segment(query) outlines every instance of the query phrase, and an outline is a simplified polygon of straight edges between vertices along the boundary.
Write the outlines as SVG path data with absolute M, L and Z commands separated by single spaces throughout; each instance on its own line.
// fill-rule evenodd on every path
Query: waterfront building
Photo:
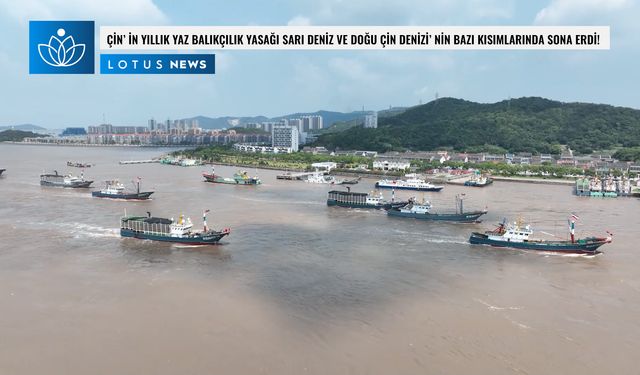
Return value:
M 61 137 L 72 136 L 82 136 L 87 134 L 85 128 L 81 127 L 67 127 L 60 135 Z
M 402 171 L 410 169 L 410 162 L 406 160 L 396 159 L 376 159 L 373 163 L 373 168 L 378 170 L 391 171 Z
M 319 162 L 315 163 L 312 163 L 312 167 L 316 169 L 324 171 L 329 172 L 334 169 L 337 168 L 337 163 L 333 162 Z
M 294 151 L 289 147 L 276 147 L 247 143 L 235 143 L 233 146 L 234 150 L 242 152 L 255 153 L 267 153 L 271 154 L 286 153 L 291 153 Z

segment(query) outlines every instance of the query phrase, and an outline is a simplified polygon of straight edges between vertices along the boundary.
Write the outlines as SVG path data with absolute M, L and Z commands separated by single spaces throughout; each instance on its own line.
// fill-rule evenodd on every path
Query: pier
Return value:
M 310 176 L 316 173 L 314 172 L 298 172 L 294 173 L 286 172 L 287 173 L 277 175 L 276 178 L 282 180 L 302 180 L 309 176 Z
M 133 160 L 125 161 L 121 161 L 118 163 L 122 165 L 135 164 L 142 164 L 155 163 L 159 163 L 160 161 L 160 159 L 149 159 L 145 160 Z

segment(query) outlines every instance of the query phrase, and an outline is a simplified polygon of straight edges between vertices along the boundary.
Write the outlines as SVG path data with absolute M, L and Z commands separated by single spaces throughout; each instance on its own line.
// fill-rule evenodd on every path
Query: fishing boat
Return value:
M 612 241 L 612 234 L 607 231 L 608 237 L 587 237 L 579 239 L 575 239 L 575 223 L 578 218 L 573 214 L 569 224 L 570 240 L 552 240 L 534 239 L 533 234 L 534 232 L 530 225 L 524 225 L 522 219 L 507 225 L 506 220 L 499 224 L 496 229 L 482 233 L 475 232 L 471 234 L 469 241 L 472 244 L 478 244 L 510 248 L 551 252 L 582 254 L 599 254 L 598 248 Z
M 216 244 L 224 237 L 230 234 L 231 230 L 228 227 L 220 231 L 213 230 L 207 227 L 206 217 L 209 210 L 203 212 L 203 231 L 192 231 L 193 225 L 190 219 L 180 215 L 178 220 L 156 217 L 152 217 L 149 211 L 146 216 L 125 216 L 121 218 L 120 231 L 121 236 L 142 239 L 175 243 L 195 245 L 211 245 Z
M 229 184 L 238 185 L 257 185 L 261 184 L 261 180 L 257 177 L 250 177 L 246 171 L 239 171 L 234 174 L 233 178 L 229 178 L 220 176 L 215 173 L 215 169 L 212 167 L 211 173 L 203 173 L 202 175 L 205 179 L 206 182 L 215 183 Z
M 419 178 L 414 174 L 409 174 L 404 177 L 409 177 L 405 180 L 401 179 L 396 179 L 390 180 L 386 179 L 380 180 L 375 183 L 376 188 L 402 189 L 406 190 L 429 191 L 439 192 L 445 187 L 441 186 L 438 186 Z
M 93 181 L 85 180 L 83 172 L 80 177 L 74 176 L 70 174 L 64 175 L 59 174 L 56 170 L 53 174 L 48 174 L 44 173 L 40 175 L 40 184 L 43 186 L 49 186 L 71 188 L 89 188 Z
M 493 183 L 493 179 L 487 176 L 482 175 L 478 173 L 476 173 L 466 181 L 465 180 L 464 186 L 479 187 L 484 187 Z
M 90 168 L 92 165 L 88 163 L 75 162 L 67 161 L 67 166 L 71 167 L 82 168 Z
M 358 177 L 354 179 L 345 179 L 338 181 L 337 181 L 333 184 L 340 185 L 353 185 L 358 184 L 361 179 L 361 177 Z
M 337 182 L 336 181 L 335 177 L 330 175 L 326 175 L 322 172 L 317 171 L 307 176 L 307 178 L 304 182 L 319 184 L 334 184 Z
M 98 191 L 93 191 L 92 194 L 93 197 L 105 198 L 117 199 L 134 200 L 147 200 L 155 192 L 149 191 L 144 192 L 140 190 L 140 183 L 141 179 L 139 177 L 135 183 L 136 191 L 132 192 L 127 192 L 125 186 L 118 180 L 111 180 L 105 181 L 105 188 Z
M 381 193 L 367 193 L 351 192 L 350 187 L 347 187 L 347 191 L 339 191 L 333 190 L 328 193 L 327 205 L 351 208 L 378 209 L 391 209 L 395 207 L 399 207 L 406 206 L 410 201 L 396 201 L 393 197 L 391 201 L 386 201 Z
M 432 206 L 429 201 L 424 201 L 418 202 L 413 199 L 405 206 L 392 208 L 387 211 L 388 216 L 419 219 L 423 220 L 444 221 L 464 223 L 474 223 L 479 222 L 479 218 L 483 215 L 487 213 L 487 209 L 483 210 L 465 212 L 463 206 L 464 194 L 456 195 L 456 211 L 447 213 L 433 212 Z

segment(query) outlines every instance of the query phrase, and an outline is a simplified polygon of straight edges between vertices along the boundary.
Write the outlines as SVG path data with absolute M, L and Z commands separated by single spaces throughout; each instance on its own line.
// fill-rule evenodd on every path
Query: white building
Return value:
M 402 170 L 406 170 L 410 168 L 410 162 L 406 160 L 392 159 L 376 159 L 373 163 L 373 169 L 389 171 L 394 170 L 400 171 Z
M 316 163 L 312 163 L 312 167 L 319 170 L 323 170 L 329 172 L 334 169 L 337 168 L 337 163 L 333 162 L 320 162 Z
M 299 139 L 298 128 L 286 125 L 274 125 L 272 132 L 272 147 L 282 147 L 289 148 L 295 152 L 297 152 L 299 148 Z
M 235 150 L 243 152 L 256 153 L 271 153 L 275 154 L 282 153 L 290 153 L 294 150 L 288 147 L 277 147 L 263 146 L 248 144 L 237 143 L 232 146 Z
M 364 119 L 364 127 L 367 128 L 377 128 L 378 122 L 378 117 L 377 112 L 371 112 L 371 114 L 366 115 Z

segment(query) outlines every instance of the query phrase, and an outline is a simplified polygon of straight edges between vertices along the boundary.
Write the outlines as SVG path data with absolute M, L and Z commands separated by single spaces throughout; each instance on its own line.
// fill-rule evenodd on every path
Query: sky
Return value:
M 637 0 L 411 0 L 393 2 L 386 0 L 320 0 L 232 1 L 112 0 L 100 1 L 78 0 L 0 0 L 0 126 L 30 123 L 50 128 L 94 125 L 104 121 L 117 125 L 146 125 L 148 119 L 182 118 L 203 115 L 212 117 L 265 115 L 270 117 L 297 112 L 312 112 L 320 109 L 337 111 L 378 110 L 394 106 L 409 106 L 446 96 L 481 102 L 492 102 L 524 96 L 540 96 L 557 100 L 601 103 L 640 108 L 640 74 L 637 67 L 640 60 L 640 8 Z M 407 25 L 417 26 L 512 25 L 611 25 L 611 49 L 607 51 L 216 51 L 216 75 L 28 75 L 28 20 L 54 20 L 87 19 L 96 21 L 96 29 L 101 25 Z

